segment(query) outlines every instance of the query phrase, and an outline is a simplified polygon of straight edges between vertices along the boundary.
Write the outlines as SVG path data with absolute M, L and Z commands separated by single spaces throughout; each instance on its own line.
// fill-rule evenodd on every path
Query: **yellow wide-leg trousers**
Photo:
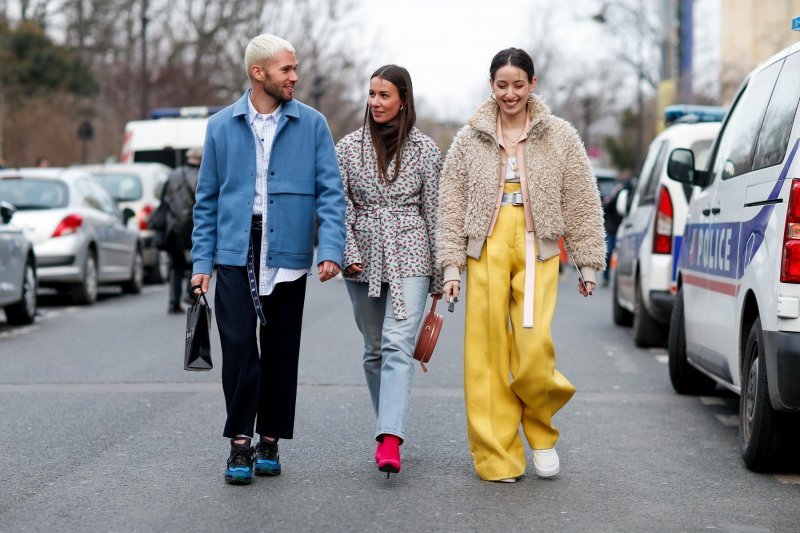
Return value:
M 552 425 L 552 417 L 574 394 L 575 388 L 555 367 L 555 355 L 550 330 L 557 297 L 559 256 L 527 266 L 535 269 L 534 308 L 534 328 L 523 328 L 523 298 L 525 282 L 525 226 L 524 206 L 501 206 L 493 233 L 486 241 L 480 260 L 468 259 L 465 347 L 465 394 L 469 444 L 477 474 L 484 480 L 495 480 L 520 476 L 525 472 L 526 462 L 524 447 L 519 434 L 520 423 L 531 449 L 545 449 L 554 447 L 560 432 Z M 506 184 L 506 193 L 519 189 L 519 184 Z

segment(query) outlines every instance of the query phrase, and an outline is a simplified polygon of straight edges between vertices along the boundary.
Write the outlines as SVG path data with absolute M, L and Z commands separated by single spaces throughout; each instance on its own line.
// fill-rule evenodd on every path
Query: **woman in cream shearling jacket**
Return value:
M 444 269 L 445 296 L 458 298 L 461 273 L 467 271 L 467 296 L 465 346 L 465 393 L 470 447 L 477 473 L 483 480 L 514 481 L 525 472 L 526 458 L 518 430 L 521 423 L 527 440 L 533 450 L 534 469 L 542 478 L 557 475 L 560 465 L 554 447 L 559 435 L 550 418 L 571 398 L 575 389 L 555 367 L 554 349 L 550 332 L 558 288 L 559 240 L 562 236 L 586 283 L 579 282 L 578 292 L 588 297 L 595 285 L 596 271 L 605 269 L 605 241 L 600 196 L 585 150 L 576 130 L 567 122 L 553 116 L 542 100 L 533 94 L 536 82 L 531 57 L 521 49 L 511 48 L 497 53 L 489 69 L 492 98 L 483 103 L 456 136 L 448 152 L 440 186 L 440 216 L 438 260 Z

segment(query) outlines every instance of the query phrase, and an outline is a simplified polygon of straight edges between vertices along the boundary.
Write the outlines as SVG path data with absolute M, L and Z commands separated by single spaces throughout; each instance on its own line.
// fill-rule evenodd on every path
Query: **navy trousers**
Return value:
M 215 313 L 220 336 L 222 356 L 222 380 L 227 410 L 227 418 L 223 434 L 227 439 L 241 435 L 253 436 L 254 422 L 257 433 L 270 437 L 293 438 L 300 342 L 306 283 L 306 275 L 292 282 L 279 283 L 270 295 L 260 297 L 267 324 L 262 326 L 258 321 L 250 289 L 246 267 L 218 265 L 215 298 Z M 251 233 L 254 256 L 258 262 L 261 244 L 261 227 L 254 224 Z

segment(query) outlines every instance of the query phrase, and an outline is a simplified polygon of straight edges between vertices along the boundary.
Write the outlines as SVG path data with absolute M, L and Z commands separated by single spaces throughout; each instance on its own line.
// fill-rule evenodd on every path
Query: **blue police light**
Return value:
M 800 31 L 800 17 L 794 17 L 792 20 L 792 30 L 795 31 Z
M 224 108 L 224 106 L 192 106 L 190 107 L 169 107 L 155 108 L 151 110 L 151 119 L 170 118 L 181 118 L 204 117 L 208 117 Z
M 669 125 L 676 122 L 685 123 L 712 122 L 718 122 L 722 121 L 727 111 L 727 108 L 716 106 L 686 105 L 673 105 L 665 107 L 664 114 L 664 119 Z

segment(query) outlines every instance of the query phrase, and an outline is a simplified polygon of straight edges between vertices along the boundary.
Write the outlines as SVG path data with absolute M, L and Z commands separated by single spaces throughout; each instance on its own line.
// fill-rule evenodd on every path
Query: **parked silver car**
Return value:
M 36 262 L 32 244 L 25 236 L 22 229 L 10 222 L 16 210 L 15 206 L 0 200 L 0 307 L 4 307 L 7 322 L 12 325 L 20 325 L 29 324 L 34 321 L 37 309 L 37 300 L 36 295 L 37 289 Z
M 95 177 L 83 170 L 52 168 L 0 169 L 0 199 L 16 206 L 17 210 L 12 219 L 15 224 L 21 227 L 34 246 L 39 284 L 67 291 L 77 303 L 91 304 L 96 300 L 98 284 L 109 283 L 120 284 L 125 292 L 137 293 L 141 290 L 143 278 L 143 261 L 137 230 L 128 226 L 128 222 L 135 214 L 128 208 L 121 212 L 108 191 Z
M 169 269 L 169 257 L 166 252 L 157 248 L 154 241 L 154 232 L 148 225 L 149 218 L 154 209 L 160 204 L 161 194 L 171 168 L 159 163 L 131 163 L 129 164 L 87 165 L 74 167 L 88 171 L 97 177 L 110 192 L 121 208 L 131 208 L 136 215 L 136 225 L 139 231 L 144 263 L 146 280 L 155 283 L 162 283 L 168 279 Z

